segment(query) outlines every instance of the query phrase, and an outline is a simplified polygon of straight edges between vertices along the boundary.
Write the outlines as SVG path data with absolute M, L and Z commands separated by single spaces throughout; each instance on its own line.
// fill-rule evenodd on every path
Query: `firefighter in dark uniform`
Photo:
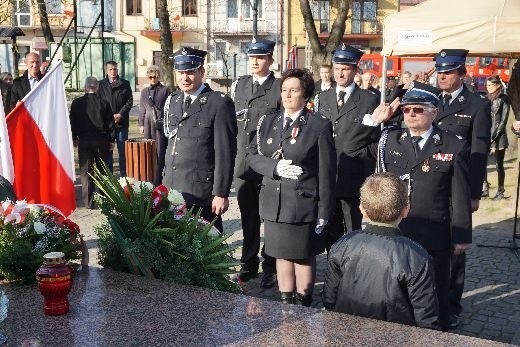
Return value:
M 433 258 L 436 284 L 439 303 L 439 324 L 443 330 L 449 329 L 449 293 L 451 252 L 458 254 L 466 251 L 472 241 L 471 214 L 468 147 L 467 142 L 461 137 L 438 127 L 433 122 L 437 114 L 440 89 L 414 81 L 403 98 L 401 104 L 407 130 L 400 127 L 384 130 L 378 146 L 370 145 L 369 153 L 378 159 L 378 170 L 394 173 L 407 182 L 409 189 L 410 211 L 407 217 L 400 223 L 399 228 L 409 237 L 423 246 Z M 376 127 L 390 117 L 380 117 L 377 112 L 372 116 Z
M 222 93 L 213 91 L 208 85 L 203 83 L 205 71 L 203 64 L 207 52 L 185 47 L 173 54 L 174 66 L 180 90 L 172 93 L 166 101 L 164 128 L 168 143 L 163 184 L 181 192 L 188 208 L 194 207 L 201 210 L 201 216 L 210 222 L 217 217 L 215 227 L 222 232 L 223 231 L 221 216 L 230 207 L 228 198 L 233 178 L 233 170 L 236 153 L 236 145 L 237 125 L 233 102 L 229 97 Z
M 472 212 L 478 209 L 485 177 L 491 138 L 491 111 L 490 104 L 487 98 L 481 95 L 470 92 L 463 82 L 466 74 L 465 61 L 468 51 L 461 49 L 444 49 L 435 56 L 435 65 L 437 72 L 438 85 L 442 92 L 441 104 L 435 122 L 439 128 L 453 132 L 466 140 L 469 147 L 470 184 Z M 450 319 L 450 328 L 455 329 L 458 325 L 458 316 L 462 310 L 461 301 L 464 284 L 466 252 L 459 254 L 453 254 L 450 290 L 450 310 L 452 315 Z
M 235 169 L 235 186 L 237 194 L 237 199 L 240 210 L 243 233 L 243 244 L 241 260 L 242 266 L 241 270 L 237 275 L 241 281 L 245 282 L 252 278 L 257 276 L 259 266 L 260 232 L 259 195 L 262 176 L 250 169 L 245 160 L 246 148 L 256 134 L 257 123 L 261 116 L 279 110 L 281 105 L 280 88 L 280 82 L 269 69 L 274 61 L 272 55 L 274 50 L 275 42 L 267 40 L 253 38 L 252 42 L 248 46 L 247 53 L 252 75 L 242 76 L 233 83 L 231 90 L 231 94 L 234 101 L 238 123 L 237 154 Z M 261 254 L 264 259 L 262 264 L 263 272 L 261 287 L 270 288 L 276 284 L 276 260 L 266 254 L 264 245 Z
M 378 97 L 370 91 L 361 89 L 354 82 L 354 77 L 358 71 L 358 63 L 363 53 L 358 49 L 342 44 L 333 53 L 333 74 L 336 83 L 335 87 L 319 94 L 315 100 L 315 110 L 330 119 L 333 125 L 334 137 L 337 155 L 337 173 L 336 196 L 337 200 L 335 214 L 328 227 L 327 236 L 327 249 L 348 230 L 351 231 L 361 229 L 362 216 L 359 206 L 359 193 L 361 185 L 368 176 L 374 172 L 375 166 L 375 160 L 356 157 L 351 152 L 365 146 L 370 142 L 377 142 L 380 132 L 377 127 L 371 127 L 363 124 L 364 116 L 372 113 L 379 103 Z
M 265 252 L 276 258 L 278 277 L 278 286 L 283 302 L 310 306 L 314 287 L 316 264 L 315 256 L 323 252 L 322 232 L 333 211 L 335 203 L 334 193 L 336 170 L 336 157 L 330 121 L 321 115 L 312 113 L 305 107 L 312 95 L 315 86 L 312 76 L 307 70 L 291 69 L 284 72 L 281 79 L 283 110 L 268 114 L 260 119 L 257 134 L 251 143 L 247 153 L 247 162 L 255 171 L 263 175 L 262 188 L 260 194 L 260 213 L 264 223 Z

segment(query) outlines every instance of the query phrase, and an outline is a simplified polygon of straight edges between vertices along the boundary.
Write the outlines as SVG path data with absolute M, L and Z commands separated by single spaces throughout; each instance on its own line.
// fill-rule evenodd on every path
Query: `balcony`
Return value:
M 242 35 L 246 36 L 252 35 L 253 31 L 253 20 L 251 19 L 228 18 L 223 20 L 216 20 L 211 23 L 211 28 L 214 35 L 223 36 L 238 36 Z M 276 28 L 276 20 L 258 19 L 257 26 L 259 36 L 260 35 L 266 35 L 270 32 L 275 32 Z

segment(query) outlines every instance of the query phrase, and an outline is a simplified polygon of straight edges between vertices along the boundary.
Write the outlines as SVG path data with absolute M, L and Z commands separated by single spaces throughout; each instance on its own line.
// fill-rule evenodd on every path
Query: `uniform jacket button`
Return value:
M 278 191 L 281 189 L 278 187 L 275 189 Z
M 437 123 L 440 125 L 443 123 L 441 122 Z
M 180 125 L 179 123 L 179 127 L 182 127 L 183 126 L 182 122 Z
M 176 170 L 176 166 L 173 166 L 173 170 Z
M 175 152 L 175 155 L 179 154 L 177 153 L 179 152 Z
M 416 169 L 414 168 L 412 168 L 411 172 L 414 173 L 416 172 Z

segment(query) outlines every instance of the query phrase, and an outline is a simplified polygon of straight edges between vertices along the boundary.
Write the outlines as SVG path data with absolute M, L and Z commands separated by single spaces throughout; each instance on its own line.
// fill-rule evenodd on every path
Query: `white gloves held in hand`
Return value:
M 291 179 L 297 179 L 303 172 L 302 168 L 296 165 L 291 165 L 292 161 L 293 160 L 281 160 L 277 163 L 274 174 L 284 178 Z
M 321 234 L 328 221 L 323 219 L 318 219 L 318 221 L 315 229 L 315 233 L 319 235 L 320 234 Z

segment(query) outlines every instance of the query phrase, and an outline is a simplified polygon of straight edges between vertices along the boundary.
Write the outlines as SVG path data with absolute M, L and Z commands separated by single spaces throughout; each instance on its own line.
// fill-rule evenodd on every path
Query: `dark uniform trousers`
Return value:
M 435 122 L 441 129 L 450 131 L 462 137 L 468 142 L 469 148 L 470 181 L 471 199 L 476 200 L 480 200 L 483 184 L 486 174 L 487 161 L 490 146 L 491 132 L 491 106 L 487 99 L 471 92 L 464 86 L 460 94 L 448 105 L 441 105 L 439 114 L 436 118 Z M 450 309 L 452 314 L 460 314 L 462 307 L 460 303 L 463 294 L 465 274 L 466 254 L 464 253 L 460 255 L 452 255 L 450 293 Z
M 265 114 L 279 110 L 281 105 L 279 80 L 275 78 L 272 72 L 257 90 L 253 92 L 253 76 L 242 76 L 235 82 L 232 89 L 238 121 L 238 146 L 235 170 L 235 187 L 237 194 L 237 201 L 240 209 L 243 234 L 243 243 L 241 260 L 242 270 L 254 273 L 258 272 L 259 262 L 258 253 L 260 249 L 260 231 L 261 219 L 259 213 L 259 196 L 262 177 L 249 168 L 245 159 L 247 147 L 256 134 L 259 119 Z M 276 273 L 276 259 L 265 254 L 265 246 L 262 246 L 261 256 L 263 257 L 262 267 L 264 273 Z
M 466 142 L 452 134 L 434 126 L 433 131 L 416 158 L 414 151 L 411 136 L 407 130 L 394 130 L 389 132 L 385 147 L 384 156 L 379 164 L 380 169 L 384 165 L 388 171 L 396 174 L 409 183 L 410 205 L 411 209 L 408 215 L 399 226 L 404 233 L 413 240 L 424 246 L 434 260 L 435 278 L 439 303 L 439 320 L 441 327 L 447 328 L 449 319 L 450 254 L 452 244 L 471 243 L 471 213 L 468 162 L 468 151 Z M 372 155 L 377 155 L 373 150 Z
M 236 154 L 236 142 L 237 126 L 233 103 L 229 97 L 222 93 L 213 91 L 207 84 L 204 89 L 185 111 L 183 109 L 184 97 L 183 92 L 174 92 L 168 97 L 165 118 L 165 134 L 169 139 L 166 154 L 165 173 L 163 179 L 163 184 L 182 193 L 188 208 L 201 209 L 201 216 L 210 222 L 217 216 L 211 212 L 211 206 L 214 196 L 228 197 L 233 177 L 233 166 Z M 218 216 L 215 226 L 219 231 L 223 231 L 221 220 Z
M 327 250 L 347 231 L 361 229 L 362 215 L 359 206 L 359 191 L 364 180 L 375 170 L 375 160 L 371 158 L 361 158 L 356 155 L 355 151 L 372 143 L 377 143 L 380 133 L 379 128 L 362 125 L 364 115 L 372 113 L 379 103 L 377 96 L 368 90 L 363 90 L 355 85 L 351 94 L 342 107 L 338 108 L 338 96 L 335 88 L 323 92 L 316 96 L 315 103 L 315 110 L 331 120 L 333 127 L 335 144 L 337 156 L 337 165 L 336 196 L 337 200 L 334 215 L 327 226 L 326 235 Z
M 91 175 L 93 172 L 93 167 L 96 166 L 101 170 L 101 162 L 107 163 L 110 157 L 109 142 L 106 138 L 104 139 L 96 139 L 88 140 L 80 139 L 78 146 L 78 156 L 82 188 L 82 198 L 84 207 L 92 208 L 94 203 L 93 198 L 95 190 L 95 185 Z

